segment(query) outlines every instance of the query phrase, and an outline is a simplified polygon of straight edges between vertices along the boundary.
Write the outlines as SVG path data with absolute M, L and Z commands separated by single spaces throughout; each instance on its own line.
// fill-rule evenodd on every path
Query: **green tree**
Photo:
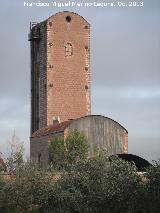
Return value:
M 138 173 L 135 166 L 116 157 L 111 160 L 109 160 L 107 153 L 103 152 L 98 156 L 93 159 L 86 158 L 87 154 L 87 146 L 82 143 L 85 141 L 78 132 L 69 134 L 65 142 L 61 138 L 56 138 L 52 147 L 53 157 L 56 163 L 68 164 L 70 166 L 63 166 L 58 168 L 59 171 L 46 168 L 40 168 L 30 162 L 24 162 L 20 163 L 16 166 L 11 174 L 11 180 L 6 180 L 0 177 L 0 212 L 7 213 L 26 213 L 30 212 L 39 213 L 70 213 L 74 212 L 81 213 L 146 213 L 159 213 L 160 205 L 160 163 L 158 162 L 146 170 L 146 172 L 141 177 Z M 57 151 L 57 160 L 55 160 L 55 149 L 62 151 L 60 157 Z M 17 161 L 16 154 L 13 157 L 13 162 Z M 78 148 L 77 144 L 80 140 L 80 148 Z
M 65 142 L 66 146 L 67 154 L 68 163 L 74 163 L 78 161 L 86 159 L 88 155 L 88 143 L 87 139 L 83 133 L 81 133 L 77 130 L 70 130 Z
M 10 155 L 7 159 L 6 165 L 9 172 L 13 172 L 17 167 L 22 166 L 23 162 L 24 149 L 22 141 L 21 143 L 19 138 L 15 133 L 15 131 L 12 136 L 10 142 L 9 140 L 10 148 L 11 150 Z
M 22 167 L 16 167 L 10 181 L 5 181 L 5 185 L 4 183 L 3 186 L 0 191 L 0 212 L 7 213 L 17 213 L 21 212 L 24 213 L 33 212 L 47 212 L 49 208 L 47 207 L 46 211 L 43 207 L 45 206 L 46 209 L 50 194 L 55 187 L 54 186 L 54 182 L 52 177 L 50 173 L 48 173 L 44 170 L 34 165 L 29 162 L 25 162 Z
M 60 168 L 64 167 L 64 165 L 66 161 L 66 152 L 64 144 L 64 141 L 62 137 L 54 137 L 51 141 L 48 148 L 49 154 L 49 160 L 54 168 L 58 169 L 62 169 Z
M 148 212 L 152 213 L 159 212 L 160 208 L 160 161 L 156 161 L 158 162 L 154 162 L 153 166 L 151 166 L 148 168 L 147 169 L 144 177 L 145 179 L 145 184 L 144 197 L 142 205 L 145 205 L 148 210 Z M 147 213 L 147 211 L 145 212 Z
M 137 173 L 135 167 L 119 159 L 114 159 L 111 163 L 106 156 L 102 156 L 102 155 L 93 160 L 83 161 L 74 164 L 74 165 L 69 173 L 65 173 L 63 177 L 59 182 L 59 191 L 60 197 L 58 205 L 62 202 L 65 208 L 69 210 L 65 212 L 81 212 L 114 213 L 121 213 L 139 212 L 136 206 L 139 201 L 137 200 L 142 181 L 140 177 Z
M 76 130 L 70 130 L 65 140 L 61 137 L 56 137 L 51 140 L 48 150 L 49 150 L 49 159 L 52 164 L 54 168 L 59 168 L 59 169 L 68 165 L 73 164 L 78 161 L 86 159 L 88 155 L 88 142 L 84 134 L 81 133 Z

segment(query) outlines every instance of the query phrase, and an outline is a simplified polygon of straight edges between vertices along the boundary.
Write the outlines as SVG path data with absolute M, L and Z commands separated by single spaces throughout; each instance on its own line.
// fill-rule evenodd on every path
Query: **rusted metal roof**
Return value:
M 62 132 L 66 129 L 73 120 L 67 120 L 69 121 L 65 121 L 61 123 L 50 125 L 46 127 L 40 129 L 34 132 L 31 137 L 38 137 L 46 135 L 50 134 L 48 133 Z

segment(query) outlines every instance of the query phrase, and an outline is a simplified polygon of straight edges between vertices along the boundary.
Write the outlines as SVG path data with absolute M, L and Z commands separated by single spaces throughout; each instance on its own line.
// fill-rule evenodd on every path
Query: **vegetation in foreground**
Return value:
M 26 213 L 30 212 L 39 213 L 109 213 L 160 213 L 160 163 L 158 162 L 146 170 L 145 174 L 143 174 L 143 178 L 138 174 L 135 166 L 116 158 L 111 161 L 110 162 L 106 153 L 102 153 L 94 159 L 87 159 L 86 153 L 87 149 L 86 140 L 83 135 L 81 135 L 77 132 L 71 132 L 64 148 L 62 139 L 57 138 L 53 140 L 49 148 L 51 165 L 44 169 L 32 164 L 31 162 L 24 162 L 22 156 L 23 155 L 22 150 L 16 153 L 12 153 L 12 156 L 8 160 L 8 169 L 11 174 L 11 179 L 5 181 L 1 173 L 0 180 L 0 212 L 5 213 Z M 56 149 L 57 157 L 53 158 L 53 153 Z

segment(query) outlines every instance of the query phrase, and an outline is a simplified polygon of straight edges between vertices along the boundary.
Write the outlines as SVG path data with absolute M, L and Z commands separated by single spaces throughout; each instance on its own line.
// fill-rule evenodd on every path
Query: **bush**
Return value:
M 10 156 L 7 158 L 7 162 L 6 163 L 7 169 L 9 172 L 13 172 L 15 171 L 17 167 L 19 167 L 23 165 L 23 153 L 24 149 L 23 146 L 20 146 L 18 151 L 12 151 Z
M 84 134 L 81 133 L 76 130 L 72 130 L 74 131 L 69 131 L 69 133 L 67 137 L 65 142 L 67 154 L 67 159 L 70 164 L 78 162 L 78 161 L 86 159 L 88 155 L 88 143 L 87 139 Z
M 46 211 L 42 208 L 47 205 L 46 204 L 51 190 L 54 183 L 52 180 L 51 175 L 46 173 L 46 171 L 39 168 L 33 165 L 29 162 L 22 164 L 24 165 L 20 167 L 15 170 L 11 180 L 10 181 L 6 181 L 2 189 L 1 187 L 0 202 L 0 212 L 7 213 L 21 213 L 19 212 L 27 213 L 31 211 L 32 212 L 40 212 L 40 211 L 44 212 Z
M 123 212 L 121 213 L 134 212 L 140 212 L 136 208 L 138 200 L 137 200 L 142 181 L 138 174 L 136 172 L 136 168 L 125 162 L 121 160 L 116 159 L 111 162 L 104 156 L 101 156 L 94 160 L 90 160 L 86 162 L 80 162 L 72 167 L 72 171 L 70 173 L 66 173 L 63 177 L 59 182 L 60 194 L 61 199 L 58 204 L 60 207 L 60 202 L 62 202 L 66 209 L 70 210 L 67 212 L 95 212 L 116 213 Z
M 148 168 L 142 177 L 138 174 L 135 166 L 130 164 L 115 157 L 112 161 L 109 160 L 107 154 L 103 153 L 93 159 L 87 159 L 87 148 L 85 138 L 77 132 L 68 135 L 65 146 L 63 140 L 57 137 L 50 147 L 51 151 L 54 155 L 50 155 L 52 162 L 59 165 L 58 170 L 60 171 L 53 170 L 50 167 L 46 169 L 41 168 L 34 165 L 29 162 L 18 161 L 17 166 L 14 166 L 18 155 L 14 155 L 10 165 L 13 169 L 11 179 L 6 181 L 2 178 L 0 178 L 0 212 L 7 213 L 26 213 L 30 212 L 39 213 L 70 213 L 74 212 L 81 213 L 150 213 L 159 213 L 160 205 L 160 166 L 159 162 L 155 163 L 152 167 Z M 53 151 L 58 150 L 55 156 Z M 78 146 L 78 141 L 80 145 Z
M 88 143 L 86 137 L 81 133 L 76 130 L 71 130 L 73 131 L 69 131 L 67 138 L 65 140 L 61 137 L 56 137 L 51 140 L 48 150 L 49 150 L 49 159 L 51 163 L 54 168 L 59 169 L 63 168 L 67 166 L 75 163 L 81 160 L 83 160 L 87 158 L 88 154 Z
M 52 165 L 55 169 L 61 169 L 63 168 L 65 163 L 66 163 L 66 152 L 64 144 L 64 141 L 62 137 L 56 137 L 52 139 L 50 144 L 49 145 L 48 149 L 49 153 L 49 160 Z
M 131 213 L 147 213 L 149 212 L 154 213 L 159 212 L 159 198 L 160 168 L 159 164 L 155 165 L 147 170 L 145 175 L 142 179 L 137 172 L 135 166 L 116 158 L 109 162 L 107 155 L 103 154 L 92 160 L 88 159 L 77 161 L 71 164 L 69 168 L 61 170 L 61 168 L 59 173 L 37 167 L 29 162 L 25 162 L 20 166 L 15 169 L 10 181 L 5 181 L 0 178 L 0 212 L 7 213 L 13 212 L 14 213 L 24 212 L 49 213 L 63 213 L 61 212 L 70 213 L 74 212 L 81 213 Z
M 148 210 L 148 212 L 152 213 L 159 212 L 160 210 L 160 160 L 159 162 L 155 162 L 153 166 L 149 167 L 146 171 L 145 177 L 147 182 L 145 185 L 145 191 L 144 196 L 143 203 L 146 207 Z

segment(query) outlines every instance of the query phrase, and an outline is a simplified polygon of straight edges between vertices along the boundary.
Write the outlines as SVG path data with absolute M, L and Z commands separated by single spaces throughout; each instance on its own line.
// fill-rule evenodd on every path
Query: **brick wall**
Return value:
M 31 143 L 30 144 L 30 158 L 32 162 L 36 164 L 40 164 L 42 166 L 47 166 L 48 164 L 48 156 L 49 158 L 48 151 L 48 146 L 50 142 L 51 139 L 58 136 L 63 137 L 63 132 L 61 133 L 51 133 L 47 135 L 39 137 L 33 137 L 35 138 L 31 137 L 30 139 Z
M 47 81 L 47 74 L 46 70 L 47 64 L 46 45 L 47 43 L 46 26 L 46 22 L 43 22 L 41 25 L 41 35 L 43 35 L 41 41 L 40 40 L 39 51 L 37 57 L 39 61 L 38 60 L 39 64 L 39 128 L 45 127 L 47 124 L 47 94 L 46 96 L 47 88 L 46 89 Z
M 31 34 L 34 37 L 34 34 L 36 30 L 36 28 L 40 30 L 39 38 L 34 38 L 32 39 L 31 44 L 31 134 L 37 130 L 38 129 L 46 126 L 47 124 L 47 93 L 46 95 L 47 88 L 46 90 L 47 78 L 46 66 L 47 62 L 46 47 L 47 34 L 46 33 L 46 24 L 47 23 L 43 22 L 39 24 L 38 24 L 32 29 Z
M 74 13 L 66 12 L 60 12 L 35 26 L 40 29 L 40 39 L 33 39 L 31 42 L 31 106 L 31 134 L 38 129 L 46 126 L 52 124 L 54 118 L 59 117 L 61 122 L 70 119 L 81 117 L 90 114 L 91 109 L 90 94 L 90 26 L 88 22 L 86 22 L 84 18 Z M 68 48 L 67 45 L 70 45 L 70 53 Z M 33 34 L 35 28 L 31 29 Z
M 51 17 L 47 20 L 47 123 L 48 125 L 53 123 L 53 117 L 60 117 L 60 121 L 63 121 L 80 117 L 90 114 L 91 107 L 90 106 L 90 25 L 80 16 L 76 14 L 68 12 L 63 12 L 55 15 Z M 71 45 L 71 55 L 66 55 L 66 46 L 67 44 Z M 68 18 L 69 20 L 65 19 Z

